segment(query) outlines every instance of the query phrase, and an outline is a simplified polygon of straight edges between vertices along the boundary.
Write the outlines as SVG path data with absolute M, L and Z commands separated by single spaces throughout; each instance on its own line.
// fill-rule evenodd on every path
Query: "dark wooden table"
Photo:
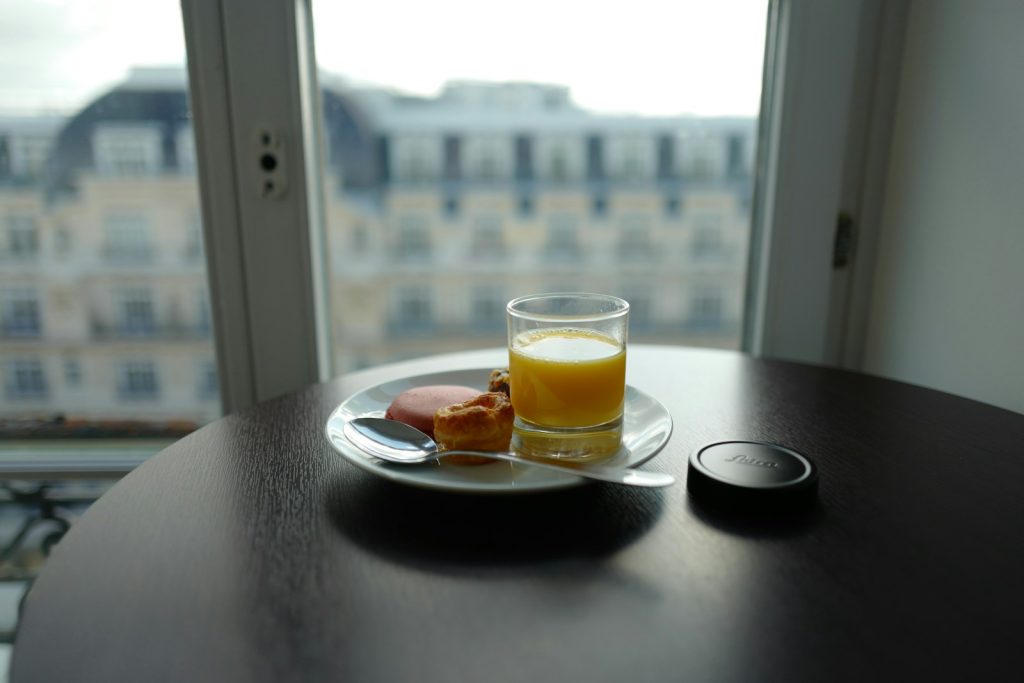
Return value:
M 1024 623 L 1024 416 L 946 394 L 868 376 L 717 351 L 633 346 L 628 381 L 668 405 L 676 428 L 665 450 L 644 467 L 674 473 L 680 482 L 668 490 L 635 490 L 595 484 L 553 493 L 503 497 L 464 496 L 409 488 L 375 478 L 334 455 L 322 434 L 323 422 L 337 403 L 354 391 L 404 374 L 501 364 L 502 353 L 459 354 L 364 371 L 272 401 L 209 425 L 162 451 L 103 496 L 62 540 L 28 597 L 13 656 L 12 681 L 707 681 L 1022 680 Z M 687 457 L 700 445 L 730 438 L 785 443 L 816 460 L 821 476 L 818 506 L 793 515 L 738 513 L 699 505 L 685 491 Z

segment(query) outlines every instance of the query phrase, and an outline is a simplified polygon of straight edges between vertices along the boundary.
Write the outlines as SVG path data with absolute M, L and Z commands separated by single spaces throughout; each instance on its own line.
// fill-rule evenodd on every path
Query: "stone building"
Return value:
M 737 347 L 745 284 L 755 132 L 754 119 L 660 118 L 602 115 L 575 107 L 565 87 L 525 83 L 451 83 L 436 98 L 416 98 L 384 90 L 349 88 L 325 78 L 323 93 L 326 173 L 323 178 L 336 372 L 413 356 L 504 344 L 504 304 L 514 296 L 537 291 L 600 291 L 621 295 L 632 303 L 630 340 Z M 200 424 L 219 414 L 192 131 L 183 72 L 142 70 L 66 119 L 0 120 L 0 417 L 64 415 L 93 419 L 185 420 Z

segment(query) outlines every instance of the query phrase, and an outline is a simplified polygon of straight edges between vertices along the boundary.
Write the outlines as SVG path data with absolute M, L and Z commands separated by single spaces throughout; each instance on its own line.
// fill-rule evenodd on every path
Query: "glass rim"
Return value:
M 606 294 L 586 292 L 555 292 L 526 295 L 512 299 L 506 306 L 506 311 L 509 316 L 514 318 L 544 321 L 552 321 L 561 320 L 577 322 L 596 322 L 610 320 L 627 315 L 630 309 L 629 302 L 621 298 Z M 516 307 L 529 302 L 558 298 L 572 298 L 596 300 L 614 304 L 615 308 L 609 311 L 594 313 L 568 314 L 533 313 L 521 310 Z

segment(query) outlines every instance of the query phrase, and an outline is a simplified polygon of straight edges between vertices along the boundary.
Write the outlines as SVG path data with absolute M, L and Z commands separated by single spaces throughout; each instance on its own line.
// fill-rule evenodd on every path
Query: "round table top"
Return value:
M 337 457 L 322 434 L 326 418 L 347 395 L 385 380 L 441 370 L 502 365 L 502 350 L 453 354 L 358 372 L 224 417 L 170 446 L 130 474 L 93 505 L 58 545 L 27 598 L 13 656 L 12 681 L 478 681 L 865 680 L 903 676 L 916 680 L 1005 678 L 1017 669 L 1018 636 L 1024 631 L 1024 448 L 1024 416 L 951 395 L 861 374 L 710 350 L 635 345 L 630 350 L 628 382 L 663 401 L 675 423 L 666 449 L 642 467 L 674 474 L 679 482 L 669 489 L 645 490 L 598 484 L 523 496 L 469 496 L 412 488 L 378 478 Z M 701 505 L 685 489 L 688 455 L 706 443 L 734 439 L 779 442 L 811 457 L 821 473 L 817 505 L 796 512 L 740 511 Z

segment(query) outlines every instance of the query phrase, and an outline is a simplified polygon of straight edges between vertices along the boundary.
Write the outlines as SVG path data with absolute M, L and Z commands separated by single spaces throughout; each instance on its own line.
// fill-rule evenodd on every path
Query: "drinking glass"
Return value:
M 624 400 L 629 303 L 614 296 L 589 293 L 551 293 L 525 296 L 513 300 L 507 305 L 510 393 L 515 415 L 512 447 L 526 455 L 584 462 L 608 458 L 617 451 L 621 443 Z

